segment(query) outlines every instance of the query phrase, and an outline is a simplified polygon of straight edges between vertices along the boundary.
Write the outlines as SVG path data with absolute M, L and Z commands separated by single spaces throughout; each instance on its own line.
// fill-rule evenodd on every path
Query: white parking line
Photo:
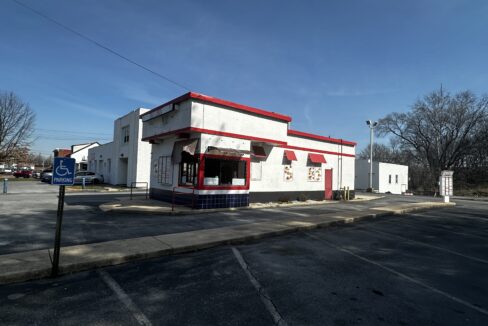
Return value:
M 271 300 L 265 289 L 261 286 L 259 282 L 251 273 L 247 264 L 237 248 L 233 247 L 232 246 L 232 250 L 235 256 L 241 267 L 249 279 L 251 283 L 258 292 L 263 303 L 264 303 L 265 307 L 271 315 L 275 324 L 281 326 L 286 326 L 287 324 L 280 314 Z
M 134 303 L 130 298 L 120 286 L 107 272 L 102 270 L 98 270 L 98 273 L 107 285 L 110 287 L 120 300 L 132 314 L 139 324 L 145 326 L 152 326 L 152 323 L 148 319 L 142 312 Z
M 439 225 L 439 227 L 430 226 L 426 225 L 422 225 L 422 228 L 426 228 L 433 229 L 439 231 L 439 230 L 444 231 L 451 233 L 470 237 L 479 238 L 485 240 L 486 240 L 486 236 L 482 236 L 469 233 L 461 232 L 452 230 L 452 229 L 447 228 L 443 225 Z M 383 224 L 393 224 L 398 225 L 398 221 L 396 220 L 379 220 L 374 223 Z M 404 217 L 401 221 L 402 224 L 406 224 L 412 227 L 417 227 L 419 226 L 414 223 L 416 222 L 412 223 L 407 221 L 408 217 Z
M 359 255 L 349 250 L 339 246 L 329 241 L 311 234 L 305 233 L 308 236 L 316 240 L 323 242 L 337 250 L 347 253 L 362 261 L 369 263 L 389 272 L 398 276 L 427 289 L 431 291 L 441 295 L 449 299 L 479 312 L 483 314 L 488 316 L 488 311 L 472 304 L 464 300 L 452 295 L 448 293 L 433 287 L 419 280 L 397 271 L 391 268 L 385 266 L 379 263 Z
M 388 236 L 390 237 L 402 239 L 406 241 L 414 243 L 430 248 L 456 255 L 464 258 L 483 263 L 488 264 L 488 261 L 483 259 L 472 256 L 466 255 L 459 252 L 422 242 L 398 235 L 378 230 L 377 228 L 369 226 L 358 226 L 359 229 L 370 231 Z

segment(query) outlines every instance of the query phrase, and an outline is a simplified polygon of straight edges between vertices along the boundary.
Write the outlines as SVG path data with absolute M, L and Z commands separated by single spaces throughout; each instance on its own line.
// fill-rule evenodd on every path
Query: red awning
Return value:
M 297 161 L 296 155 L 295 155 L 294 151 L 288 150 L 284 150 L 284 154 L 287 160 L 292 161 Z
M 310 153 L 309 152 L 308 157 L 312 163 L 327 163 L 324 156 L 322 154 L 318 154 Z

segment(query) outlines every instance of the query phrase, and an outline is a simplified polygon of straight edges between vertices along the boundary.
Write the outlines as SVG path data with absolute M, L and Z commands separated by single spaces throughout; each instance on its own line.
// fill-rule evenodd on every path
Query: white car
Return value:
M 85 184 L 98 184 L 103 183 L 104 179 L 103 176 L 100 175 L 93 172 L 84 171 L 80 171 L 76 173 L 74 181 L 75 184 L 81 184 L 83 183 L 83 179 L 85 179 Z

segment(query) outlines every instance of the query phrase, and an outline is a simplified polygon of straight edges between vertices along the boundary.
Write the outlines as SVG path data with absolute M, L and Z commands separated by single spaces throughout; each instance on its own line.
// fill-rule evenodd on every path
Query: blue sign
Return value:
M 54 160 L 53 167 L 52 178 L 51 185 L 73 185 L 75 177 L 75 159 L 71 158 L 59 157 L 55 157 Z

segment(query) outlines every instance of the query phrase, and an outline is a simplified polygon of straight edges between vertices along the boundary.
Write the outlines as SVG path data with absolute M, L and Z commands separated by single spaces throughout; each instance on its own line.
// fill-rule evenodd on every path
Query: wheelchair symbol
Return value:
M 57 175 L 62 177 L 65 176 L 70 175 L 72 174 L 67 167 L 63 165 L 63 160 L 60 160 L 60 162 L 59 166 L 57 166 L 55 171 Z

